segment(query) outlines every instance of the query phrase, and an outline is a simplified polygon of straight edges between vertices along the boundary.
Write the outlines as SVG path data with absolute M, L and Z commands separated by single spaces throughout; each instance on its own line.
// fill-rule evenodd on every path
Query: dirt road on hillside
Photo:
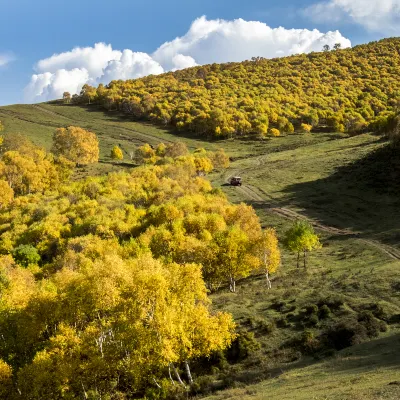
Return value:
M 362 233 L 351 231 L 352 230 L 341 229 L 323 224 L 321 222 L 311 219 L 304 215 L 287 208 L 281 207 L 273 200 L 268 198 L 268 196 L 259 188 L 247 184 L 236 188 L 237 190 L 243 194 L 248 200 L 257 202 L 266 203 L 269 205 L 269 211 L 282 217 L 292 220 L 302 219 L 307 221 L 318 230 L 326 232 L 334 235 L 347 236 L 378 249 L 393 259 L 400 260 L 400 250 L 375 240 L 358 237 Z

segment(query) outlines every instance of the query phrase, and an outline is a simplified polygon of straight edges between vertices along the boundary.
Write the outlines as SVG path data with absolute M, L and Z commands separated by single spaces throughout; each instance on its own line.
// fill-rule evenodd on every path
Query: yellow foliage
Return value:
M 111 151 L 111 158 L 114 160 L 123 160 L 123 153 L 119 146 L 114 146 Z
M 280 136 L 280 132 L 279 130 L 275 128 L 271 128 L 269 131 L 269 134 L 274 137 L 278 137 Z
M 57 155 L 62 155 L 71 161 L 75 162 L 76 164 L 85 165 L 97 162 L 99 158 L 99 146 L 97 137 L 93 132 L 87 131 L 79 127 L 71 126 L 67 128 L 58 128 L 53 136 L 53 146 L 52 151 Z

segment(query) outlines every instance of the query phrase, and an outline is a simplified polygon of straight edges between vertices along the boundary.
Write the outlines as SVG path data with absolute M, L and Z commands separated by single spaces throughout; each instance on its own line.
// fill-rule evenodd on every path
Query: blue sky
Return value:
M 52 0 L 0 0 L 1 19 L 0 28 L 0 104 L 47 100 L 58 96 L 60 90 L 77 87 L 84 81 L 94 84 L 109 79 L 130 78 L 203 63 L 246 59 L 253 50 L 253 55 L 276 56 L 318 49 L 322 41 L 331 42 L 337 40 L 346 45 L 349 38 L 352 45 L 398 34 L 397 29 L 400 12 L 400 0 L 282 0 L 278 1 L 258 0 L 117 0 L 79 0 L 58 1 Z M 161 44 L 179 37 L 181 41 L 154 53 Z M 284 30 L 270 32 L 268 27 L 275 28 L 280 27 L 303 30 L 294 34 Z M 258 21 L 263 24 L 233 23 L 238 18 L 248 21 Z M 188 33 L 192 23 L 201 16 L 208 17 L 202 20 Z M 99 47 L 95 50 L 91 50 L 95 44 L 102 42 L 113 48 Z M 89 49 L 76 54 L 70 51 L 77 47 Z M 324 36 L 327 32 L 340 30 L 340 35 Z M 66 53 L 65 57 L 51 58 L 53 54 Z M 317 29 L 321 35 L 304 31 Z M 32 84 L 32 74 L 38 76 Z M 102 66 L 95 65 L 97 58 Z M 221 18 L 226 22 L 214 22 Z M 48 59 L 38 66 L 37 62 Z

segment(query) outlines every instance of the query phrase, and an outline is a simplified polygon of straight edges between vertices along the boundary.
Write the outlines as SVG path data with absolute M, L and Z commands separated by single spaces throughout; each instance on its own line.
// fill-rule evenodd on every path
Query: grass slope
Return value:
M 389 384 L 400 379 L 399 324 L 392 323 L 384 337 L 345 350 L 323 361 L 298 356 L 281 348 L 285 342 L 299 336 L 303 330 L 296 321 L 306 305 L 312 304 L 324 297 L 338 296 L 344 300 L 344 311 L 352 313 L 372 303 L 379 303 L 389 315 L 400 315 L 400 253 L 397 249 L 400 226 L 397 222 L 399 215 L 397 159 L 379 137 L 367 134 L 352 137 L 336 134 L 293 135 L 264 141 L 254 141 L 243 138 L 235 141 L 207 142 L 191 137 L 171 135 L 168 130 L 131 121 L 113 113 L 106 113 L 95 107 L 78 107 L 47 103 L 38 105 L 21 105 L 0 107 L 0 120 L 4 123 L 7 133 L 19 132 L 28 135 L 34 142 L 50 149 L 52 132 L 59 126 L 76 125 L 92 130 L 99 135 L 101 150 L 101 163 L 79 171 L 81 175 L 101 173 L 132 166 L 128 155 L 136 146 L 146 142 L 153 144 L 181 140 L 191 148 L 202 147 L 209 149 L 224 147 L 233 160 L 230 170 L 210 176 L 214 185 L 221 186 L 231 200 L 235 202 L 245 201 L 253 205 L 265 226 L 275 226 L 280 236 L 299 215 L 309 218 L 315 225 L 322 238 L 323 248 L 310 256 L 308 271 L 295 269 L 295 256 L 284 251 L 281 269 L 273 280 L 273 290 L 267 291 L 263 277 L 252 277 L 239 283 L 237 295 L 223 289 L 213 296 L 214 307 L 232 312 L 240 328 L 253 331 L 262 348 L 237 368 L 235 375 L 239 388 L 218 393 L 210 399 L 246 398 L 303 399 L 399 399 L 399 385 Z M 110 150 L 117 143 L 124 150 L 126 163 L 113 163 L 109 156 Z M 242 188 L 233 188 L 226 185 L 228 177 L 237 173 L 243 177 L 245 184 Z M 284 302 L 284 310 L 276 311 L 276 302 Z M 283 326 L 279 325 L 282 318 L 288 322 Z M 267 327 L 266 332 L 258 327 Z

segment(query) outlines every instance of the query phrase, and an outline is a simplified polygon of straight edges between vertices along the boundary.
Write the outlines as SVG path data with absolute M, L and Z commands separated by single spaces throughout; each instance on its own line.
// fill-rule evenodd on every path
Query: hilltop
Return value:
M 355 47 L 272 59 L 254 58 L 248 62 L 206 65 L 160 75 L 125 81 L 112 81 L 107 86 L 101 85 L 95 88 L 85 84 L 80 96 L 74 95 L 71 100 L 76 103 L 96 103 L 108 110 L 118 110 L 138 120 L 143 119 L 160 125 L 173 127 L 182 132 L 191 132 L 204 137 L 230 137 L 251 134 L 264 136 L 299 131 L 320 130 L 351 133 L 367 131 L 371 126 L 379 125 L 399 107 L 400 85 L 398 78 L 400 71 L 400 39 L 394 38 Z

